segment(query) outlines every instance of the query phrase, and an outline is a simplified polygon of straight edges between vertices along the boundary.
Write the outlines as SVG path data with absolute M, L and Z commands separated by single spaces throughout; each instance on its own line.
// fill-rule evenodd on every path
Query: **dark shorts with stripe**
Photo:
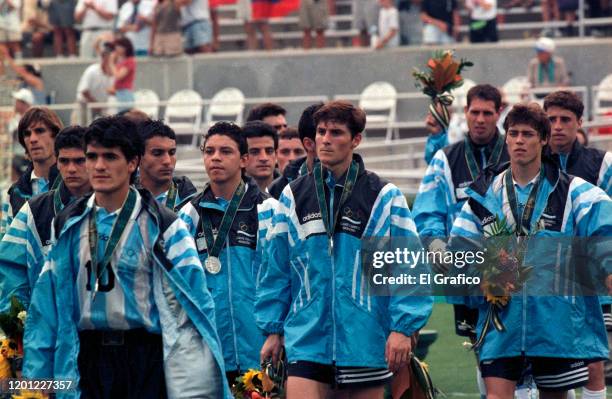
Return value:
M 470 308 L 464 305 L 458 305 L 453 305 L 455 320 L 455 328 L 456 334 L 460 336 L 467 337 L 476 338 L 476 327 L 478 320 L 478 309 Z
M 481 361 L 480 364 L 481 373 L 483 378 L 494 377 L 501 378 L 513 381 L 519 381 L 523 375 L 523 371 L 530 367 L 532 375 L 538 389 L 544 391 L 564 391 L 587 385 L 588 379 L 588 364 L 602 359 L 577 359 L 542 357 L 533 357 L 519 356 L 517 357 L 502 358 L 486 361 Z
M 359 388 L 368 388 L 384 386 L 392 379 L 393 373 L 385 368 L 351 367 L 342 367 L 317 363 L 308 361 L 297 361 L 289 364 L 287 371 L 289 377 L 298 377 L 317 381 L 331 386 L 337 389 L 343 389 L 348 388 L 352 389 Z

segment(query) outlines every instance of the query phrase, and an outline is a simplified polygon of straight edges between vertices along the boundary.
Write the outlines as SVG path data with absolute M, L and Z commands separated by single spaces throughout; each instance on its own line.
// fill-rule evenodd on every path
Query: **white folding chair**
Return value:
M 135 108 L 143 112 L 153 119 L 158 119 L 159 111 L 159 104 L 160 100 L 157 94 L 153 90 L 147 89 L 140 89 L 134 92 L 135 104 L 134 108 Z
M 177 136 L 182 135 L 193 135 L 192 145 L 198 145 L 198 138 L 202 120 L 202 98 L 198 93 L 192 90 L 186 89 L 173 94 L 168 101 L 165 112 L 166 123 L 174 130 Z
M 593 110 L 595 119 L 605 117 L 611 117 L 609 116 L 612 112 L 612 73 L 606 76 L 594 90 L 595 92 L 593 97 L 594 99 L 594 105 Z
M 393 126 L 396 120 L 397 104 L 397 92 L 394 86 L 387 82 L 379 81 L 367 86 L 362 92 L 360 96 L 359 105 L 367 114 L 367 126 L 372 127 L 386 127 L 386 141 L 390 141 L 394 138 L 399 138 L 399 132 Z
M 225 88 L 215 94 L 211 100 L 211 103 L 206 112 L 205 122 L 207 126 L 211 126 L 220 117 L 224 120 L 234 121 L 236 124 L 241 125 L 242 123 L 245 99 L 244 95 L 238 88 L 228 87 L 230 88 Z
M 525 76 L 518 76 L 510 79 L 503 85 L 502 89 L 507 105 L 511 107 L 516 104 L 522 103 L 529 100 L 530 96 L 529 91 L 529 87 L 530 89 L 528 78 Z

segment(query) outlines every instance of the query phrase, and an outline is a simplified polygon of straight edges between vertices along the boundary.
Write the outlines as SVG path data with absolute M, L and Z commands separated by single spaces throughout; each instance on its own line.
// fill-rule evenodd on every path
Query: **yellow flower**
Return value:
M 40 392 L 32 391 L 22 390 L 20 395 L 13 395 L 12 398 L 15 399 L 44 399 L 48 397 L 44 395 L 44 394 Z
M 261 371 L 250 369 L 249 371 L 244 374 L 243 380 L 243 384 L 244 384 L 246 389 L 250 391 L 255 391 L 259 389 L 259 388 L 255 386 L 253 381 L 256 377 L 261 383 L 262 379 L 262 375 Z

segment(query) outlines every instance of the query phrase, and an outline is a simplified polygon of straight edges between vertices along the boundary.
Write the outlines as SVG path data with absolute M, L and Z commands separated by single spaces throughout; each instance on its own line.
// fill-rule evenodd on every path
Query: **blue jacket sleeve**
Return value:
M 44 260 L 40 243 L 31 232 L 32 226 L 28 223 L 32 219 L 28 203 L 26 203 L 12 221 L 0 244 L 0 310 L 6 310 L 10 303 L 10 298 L 15 295 L 26 308 L 30 301 L 31 288 L 35 283 Z M 29 274 L 29 267 L 33 269 Z
M 434 155 L 439 150 L 443 148 L 449 144 L 448 139 L 448 135 L 445 129 L 437 134 L 430 134 L 427 139 L 425 147 L 425 152 L 424 154 L 426 163 L 429 165 Z
M 53 271 L 54 262 L 52 257 L 46 263 L 34 288 L 30 305 L 27 314 L 24 337 L 24 355 L 23 376 L 30 379 L 35 378 L 52 378 L 54 374 L 54 362 L 58 322 L 58 317 L 56 303 L 56 283 Z
M 284 322 L 291 302 L 289 257 L 290 247 L 288 236 L 291 222 L 289 214 L 292 204 L 292 194 L 288 185 L 280 196 L 277 208 L 273 213 L 271 225 L 267 234 L 268 238 L 265 244 L 262 266 L 260 270 L 255 302 L 256 324 L 266 335 L 273 334 L 282 334 Z
M 450 209 L 451 198 L 454 198 L 454 194 L 451 190 L 452 184 L 449 180 L 450 172 L 445 154 L 441 151 L 438 151 L 429 165 L 421 183 L 413 207 L 414 220 L 418 231 L 421 236 L 434 237 L 443 237 L 448 235 L 448 231 L 447 220 Z
M 606 152 L 604 159 L 602 163 L 597 184 L 608 196 L 612 197 L 612 152 Z
M 416 285 L 409 292 L 403 291 L 390 295 L 389 302 L 390 330 L 398 332 L 408 336 L 421 329 L 427 322 L 431 314 L 433 305 L 433 299 L 428 288 L 420 285 Z M 420 241 L 405 198 L 398 188 L 394 187 L 387 195 L 389 197 L 388 201 L 379 201 L 380 206 L 384 207 L 390 202 L 389 212 L 386 216 L 389 220 L 390 230 L 390 237 L 406 237 L 405 241 L 413 251 L 421 251 Z

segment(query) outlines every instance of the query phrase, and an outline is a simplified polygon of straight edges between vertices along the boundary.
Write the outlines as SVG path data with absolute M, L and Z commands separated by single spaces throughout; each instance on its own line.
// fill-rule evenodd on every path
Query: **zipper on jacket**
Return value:
M 234 318 L 234 313 L 232 295 L 232 279 L 230 255 L 229 240 L 226 240 L 227 257 L 228 269 L 228 287 L 230 314 L 232 329 L 233 334 L 232 335 L 235 353 L 235 358 L 236 362 L 237 370 L 240 371 L 240 365 L 238 353 L 238 348 L 236 336 L 236 330 Z
M 523 319 L 522 323 L 521 350 L 524 353 L 526 350 L 526 339 L 527 307 L 527 282 L 525 282 L 525 284 L 523 288 Z
M 332 338 L 332 360 L 335 364 L 336 356 L 336 342 L 337 330 L 336 332 L 335 302 L 336 298 L 335 297 L 336 290 L 335 283 L 335 250 L 333 249 L 331 254 L 332 272 Z M 334 204 L 335 184 L 330 190 L 330 194 L 329 219 L 333 218 L 334 210 Z M 329 220 L 327 225 L 332 226 L 333 221 Z M 335 232 L 331 232 L 332 238 Z M 328 243 L 329 246 L 332 243 Z

